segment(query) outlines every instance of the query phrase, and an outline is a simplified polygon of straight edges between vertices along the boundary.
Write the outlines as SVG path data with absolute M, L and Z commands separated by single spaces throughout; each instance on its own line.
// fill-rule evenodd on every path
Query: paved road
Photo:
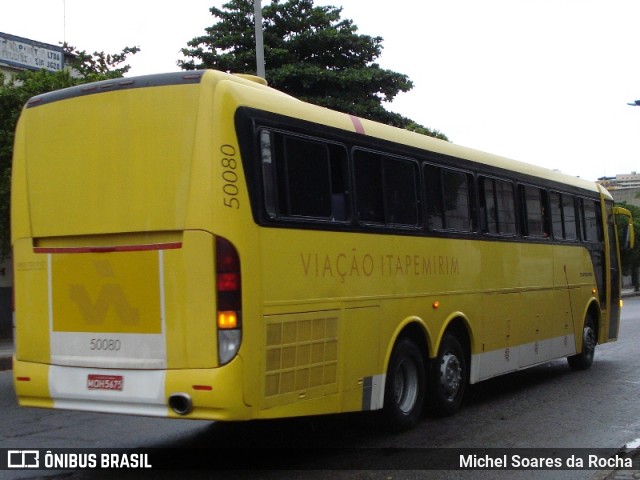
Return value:
M 640 438 L 640 307 L 640 299 L 633 298 L 625 302 L 620 341 L 597 347 L 595 364 L 586 372 L 572 372 L 564 361 L 557 361 L 472 386 L 460 412 L 453 417 L 438 419 L 427 416 L 415 430 L 401 434 L 391 435 L 378 428 L 376 418 L 370 415 L 346 415 L 282 421 L 254 422 L 243 424 L 216 424 L 198 421 L 178 421 L 150 418 L 18 408 L 15 402 L 10 372 L 0 372 L 0 406 L 5 413 L 0 420 L 0 448 L 71 448 L 86 447 L 105 448 L 206 447 L 211 450 L 211 463 L 230 453 L 222 448 L 231 447 L 242 455 L 252 451 L 241 448 L 286 447 L 273 453 L 292 457 L 304 464 L 306 451 L 285 450 L 289 447 L 338 448 L 334 453 L 324 451 L 328 461 L 362 462 L 362 448 L 387 449 L 375 451 L 388 455 L 388 467 L 380 471 L 307 471 L 303 473 L 286 471 L 246 472 L 196 472 L 192 478 L 264 478 L 268 479 L 315 478 L 396 479 L 429 478 L 522 478 L 577 479 L 603 478 L 611 471 L 572 471 L 446 472 L 397 470 L 407 452 L 404 448 L 456 448 L 479 447 L 504 448 L 596 448 L 617 449 Z M 94 472 L 48 472 L 56 476 L 87 479 L 110 478 L 109 473 Z M 9 478 L 34 478 L 35 472 L 0 472 L 13 474 Z M 152 478 L 179 478 L 174 472 L 155 472 Z M 141 472 L 131 472 L 126 478 L 141 478 Z M 318 456 L 308 456 L 309 464 L 314 465 Z

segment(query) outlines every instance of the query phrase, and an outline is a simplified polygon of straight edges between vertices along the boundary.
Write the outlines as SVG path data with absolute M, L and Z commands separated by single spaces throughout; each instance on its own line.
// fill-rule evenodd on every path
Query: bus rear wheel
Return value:
M 462 402 L 468 377 L 466 360 L 463 349 L 458 339 L 453 335 L 449 333 L 443 337 L 437 356 L 431 363 L 430 380 L 430 406 L 435 414 L 441 416 L 448 416 L 456 412 Z
M 421 416 L 425 395 L 426 379 L 425 364 L 421 353 L 415 342 L 406 336 L 398 340 L 392 351 L 386 376 L 383 412 L 386 424 L 391 430 L 398 431 L 408 430 L 417 424 Z
M 570 367 L 574 370 L 584 370 L 589 368 L 593 363 L 597 341 L 597 336 L 595 328 L 595 323 L 591 315 L 588 315 L 585 320 L 582 338 L 582 351 L 578 354 L 566 358 Z

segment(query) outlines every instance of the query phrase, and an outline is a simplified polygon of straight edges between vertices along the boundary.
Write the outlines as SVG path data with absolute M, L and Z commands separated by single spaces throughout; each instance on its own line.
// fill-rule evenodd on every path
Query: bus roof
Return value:
M 28 101 L 24 108 L 32 108 L 37 106 L 70 98 L 124 89 L 155 87 L 183 84 L 214 84 L 223 80 L 251 86 L 269 96 L 276 95 L 287 103 L 296 102 L 294 117 L 300 114 L 302 104 L 306 119 L 315 120 L 330 127 L 338 117 L 344 118 L 345 114 L 303 102 L 273 88 L 266 86 L 266 82 L 258 77 L 241 74 L 230 74 L 214 70 L 198 70 L 192 71 L 166 73 L 113 79 L 81 85 L 36 96 Z M 417 133 L 368 120 L 360 119 L 366 135 L 428 151 L 461 159 L 558 183 L 593 192 L 603 192 L 606 197 L 611 198 L 609 193 L 595 182 L 576 177 L 528 163 L 489 153 Z M 284 111 L 279 109 L 279 113 L 286 113 L 286 106 Z

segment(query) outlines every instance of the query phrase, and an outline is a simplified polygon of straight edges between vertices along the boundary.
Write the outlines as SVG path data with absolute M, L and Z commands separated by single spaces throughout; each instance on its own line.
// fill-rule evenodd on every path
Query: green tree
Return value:
M 74 47 L 65 44 L 64 47 L 67 52 L 74 54 L 74 59 L 72 67 L 81 79 L 81 83 L 96 81 L 113 78 L 118 78 L 124 76 L 130 69 L 130 65 L 127 64 L 121 65 L 126 61 L 128 56 L 138 53 L 141 49 L 138 47 L 125 47 L 120 53 L 110 54 L 103 52 L 96 52 L 89 54 L 85 51 L 79 51 Z
M 263 10 L 263 24 L 267 81 L 273 87 L 300 99 L 314 104 L 447 140 L 444 134 L 421 125 L 399 114 L 387 111 L 383 104 L 393 100 L 398 93 L 408 91 L 414 86 L 406 75 L 382 68 L 376 61 L 381 56 L 383 39 L 357 33 L 358 29 L 352 20 L 341 19 L 342 9 L 332 6 L 314 6 L 313 0 L 273 0 Z M 231 0 L 220 8 L 213 7 L 209 10 L 218 21 L 212 26 L 205 29 L 206 34 L 192 39 L 182 51 L 187 60 L 177 62 L 185 70 L 210 68 L 237 73 L 256 73 L 254 0 Z
M 111 55 L 96 51 L 92 56 L 84 51 L 78 51 L 72 46 L 63 44 L 65 52 L 73 54 L 73 60 L 67 70 L 52 72 L 45 70 L 20 72 L 16 76 L 8 78 L 0 72 L 0 260 L 10 254 L 10 190 L 11 166 L 15 128 L 22 109 L 27 100 L 33 96 L 59 89 L 104 79 L 120 77 L 130 69 L 129 65 L 121 65 L 129 55 L 137 53 L 140 49 L 127 47 L 120 53 Z

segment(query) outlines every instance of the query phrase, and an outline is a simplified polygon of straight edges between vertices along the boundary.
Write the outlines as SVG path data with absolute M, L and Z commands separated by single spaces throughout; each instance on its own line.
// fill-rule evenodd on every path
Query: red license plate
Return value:
M 110 390 L 123 391 L 123 376 L 114 375 L 89 374 L 87 378 L 87 388 L 90 390 Z

